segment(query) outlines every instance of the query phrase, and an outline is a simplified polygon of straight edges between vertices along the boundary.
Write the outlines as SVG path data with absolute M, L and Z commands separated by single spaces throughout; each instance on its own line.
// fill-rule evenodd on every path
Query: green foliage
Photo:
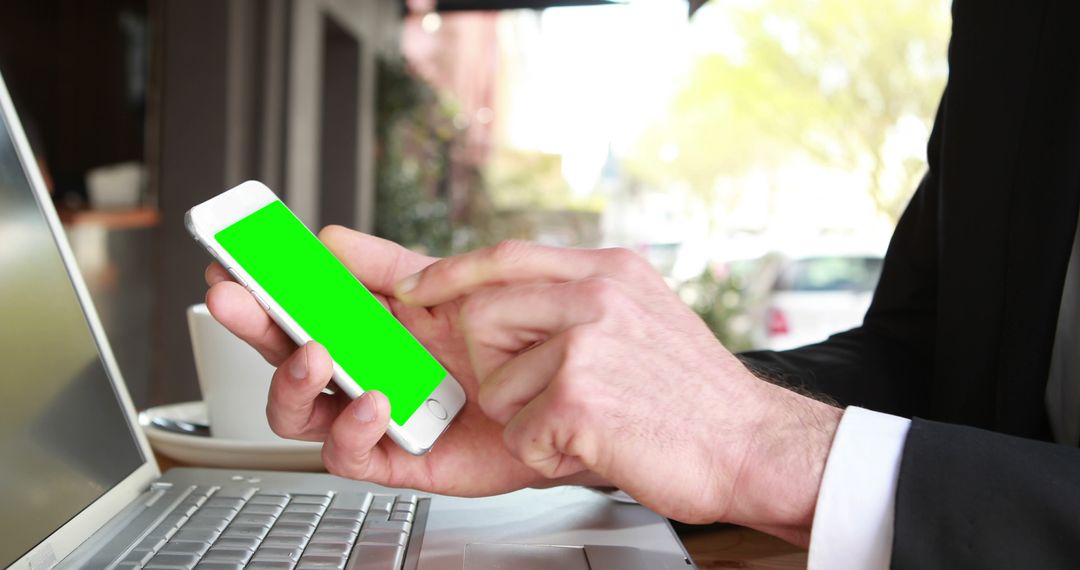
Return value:
M 753 305 L 756 300 L 747 282 L 746 276 L 739 273 L 718 274 L 711 267 L 697 277 L 681 284 L 678 289 L 681 298 L 691 307 L 713 332 L 725 347 L 734 352 L 743 351 L 753 348 L 748 315 L 753 312 Z
M 903 160 L 902 164 L 886 164 L 885 143 L 903 118 L 931 122 L 947 73 L 945 58 L 950 20 L 945 0 L 885 0 L 881 2 L 858 2 L 850 0 L 725 0 L 706 9 L 723 10 L 722 18 L 736 34 L 722 39 L 721 48 L 698 57 L 686 84 L 667 112 L 642 140 L 628 164 L 633 173 L 656 185 L 687 184 L 708 200 L 738 200 L 732 196 L 712 196 L 719 176 L 738 176 L 755 166 L 775 166 L 802 152 L 823 165 L 868 172 L 867 190 L 881 212 L 895 220 L 926 166 L 921 160 Z M 665 145 L 676 145 L 678 158 L 661 159 Z
M 453 244 L 450 195 L 447 189 L 452 165 L 450 153 L 458 132 L 453 124 L 453 109 L 428 85 L 413 75 L 401 61 L 379 58 L 378 63 L 378 88 L 376 108 L 376 135 L 377 145 L 375 234 L 433 255 L 450 254 Z

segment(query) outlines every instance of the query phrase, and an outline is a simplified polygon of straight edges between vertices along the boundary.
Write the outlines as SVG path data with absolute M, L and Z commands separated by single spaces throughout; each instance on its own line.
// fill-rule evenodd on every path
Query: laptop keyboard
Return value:
M 351 556 L 353 569 L 397 569 L 401 567 L 417 507 L 416 497 L 411 495 L 345 494 L 301 494 L 249 488 L 226 489 L 215 487 L 193 487 L 190 493 L 116 565 L 116 569 L 283 570 L 343 569 Z

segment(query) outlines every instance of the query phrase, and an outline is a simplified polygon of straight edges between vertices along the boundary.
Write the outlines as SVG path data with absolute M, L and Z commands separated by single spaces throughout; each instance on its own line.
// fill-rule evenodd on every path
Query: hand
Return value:
M 326 350 L 314 342 L 298 348 L 243 287 L 233 281 L 220 265 L 212 264 L 205 275 L 210 286 L 206 301 L 213 317 L 256 349 L 277 369 L 271 382 L 267 411 L 270 427 L 281 437 L 322 442 L 324 466 L 332 473 L 394 487 L 409 487 L 440 493 L 469 496 L 497 494 L 525 487 L 552 483 L 513 457 L 502 444 L 502 426 L 481 413 L 477 403 L 479 386 L 469 364 L 458 320 L 460 302 L 452 301 L 429 308 L 407 307 L 388 295 L 394 282 L 436 260 L 407 250 L 391 242 L 332 225 L 321 232 L 319 238 L 444 365 L 461 384 L 467 395 L 467 404 L 427 456 L 414 457 L 383 436 L 389 421 L 389 403 L 380 392 L 368 392 L 354 401 L 342 394 L 331 396 L 320 392 L 331 382 L 332 362 Z
M 497 247 L 439 261 L 397 284 L 397 297 L 410 305 L 438 307 L 459 300 L 469 358 L 480 382 L 479 405 L 487 416 L 506 426 L 502 438 L 514 457 L 552 479 L 592 471 L 663 515 L 687 522 L 729 521 L 762 529 L 806 545 L 824 464 L 841 411 L 758 379 L 736 360 L 643 259 L 625 250 L 570 250 L 509 241 Z

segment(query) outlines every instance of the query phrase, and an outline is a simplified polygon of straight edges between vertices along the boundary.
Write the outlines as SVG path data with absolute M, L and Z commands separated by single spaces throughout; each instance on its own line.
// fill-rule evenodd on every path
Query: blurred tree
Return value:
M 458 132 L 451 122 L 454 112 L 451 104 L 426 83 L 414 75 L 400 59 L 379 58 L 376 107 L 376 137 L 377 145 L 375 234 L 436 256 L 450 253 L 453 241 L 450 198 L 445 190 L 450 173 L 450 153 Z
M 670 109 L 644 137 L 628 159 L 629 170 L 646 181 L 661 186 L 684 183 L 700 194 L 708 204 L 738 200 L 738 196 L 716 196 L 718 177 L 737 176 L 756 166 L 776 166 L 800 151 L 825 166 L 866 173 L 868 193 L 880 212 L 895 221 L 926 167 L 921 154 L 900 155 L 890 150 L 890 140 L 905 135 L 914 120 L 916 134 L 928 132 L 947 74 L 946 53 L 950 19 L 946 0 L 887 0 L 871 3 L 848 0 L 715 0 L 696 16 L 700 19 L 713 9 L 709 22 L 721 22 L 735 34 L 717 39 L 712 50 L 697 57 L 686 85 L 674 99 Z

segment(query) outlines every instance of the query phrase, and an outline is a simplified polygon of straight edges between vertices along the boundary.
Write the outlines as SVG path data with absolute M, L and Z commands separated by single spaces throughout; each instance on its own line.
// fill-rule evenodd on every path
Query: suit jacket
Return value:
M 1061 294 L 1080 209 L 1080 3 L 1073 0 L 955 0 L 953 7 L 953 34 L 949 50 L 950 76 L 928 147 L 928 171 L 895 230 L 873 302 L 861 327 L 835 336 L 820 344 L 791 351 L 747 353 L 743 360 L 765 374 L 832 395 L 838 402 L 914 417 L 903 453 L 897 494 L 892 562 L 894 568 L 1080 568 L 1080 449 L 1051 444 L 1044 397 Z

